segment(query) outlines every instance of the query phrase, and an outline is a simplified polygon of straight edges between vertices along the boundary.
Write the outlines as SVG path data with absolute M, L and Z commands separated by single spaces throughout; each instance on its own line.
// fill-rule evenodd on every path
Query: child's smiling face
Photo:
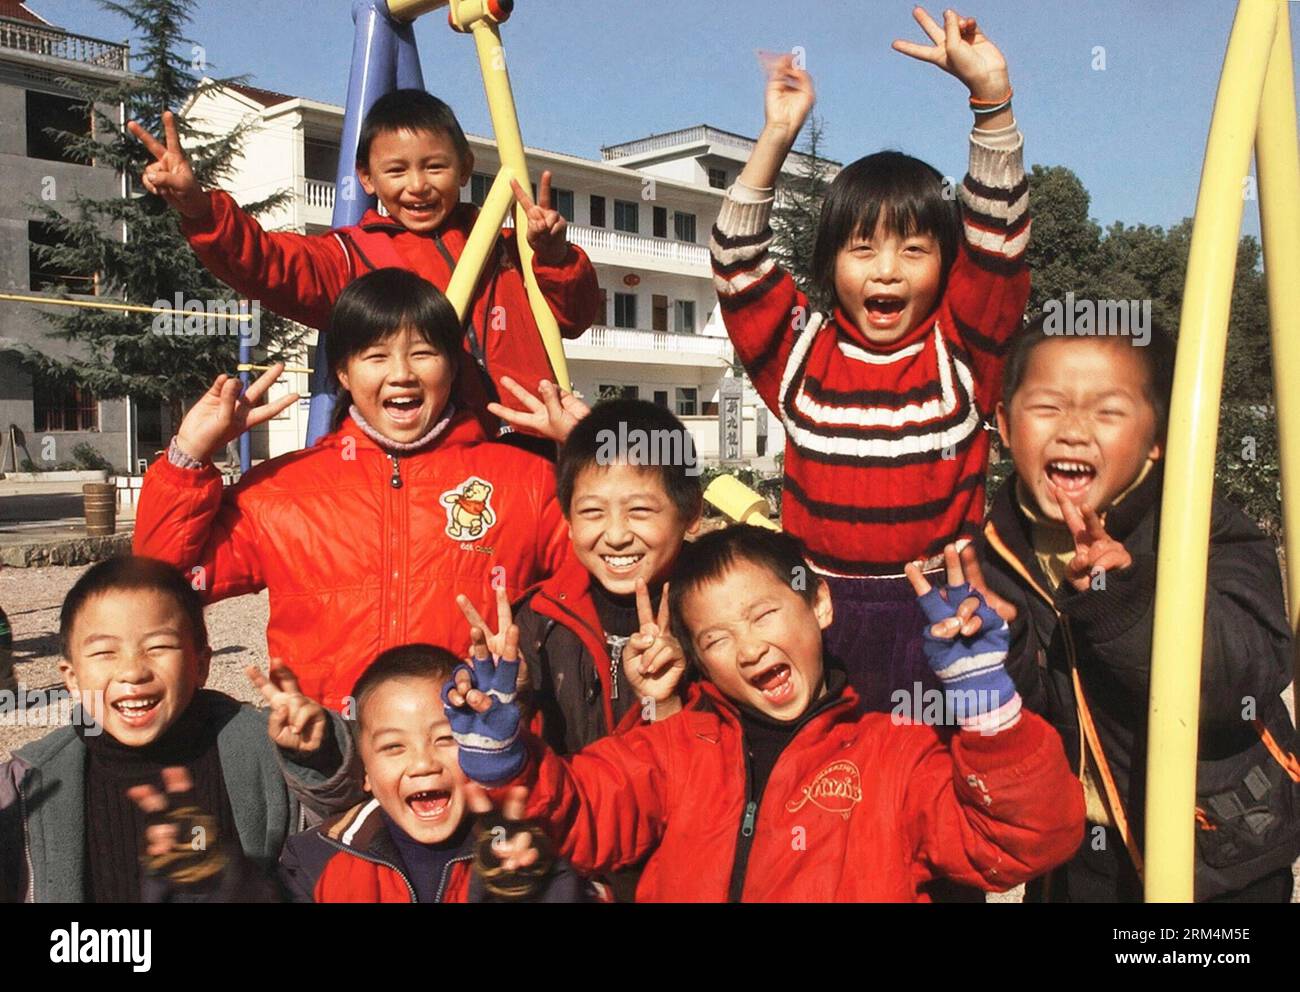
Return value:
M 829 588 L 818 579 L 816 597 L 811 604 L 792 588 L 793 577 L 783 582 L 768 569 L 743 559 L 737 561 L 718 578 L 704 583 L 683 598 L 682 619 L 689 632 L 694 653 L 709 679 L 731 700 L 751 707 L 781 721 L 796 720 L 825 689 L 821 635 L 833 618 Z
M 836 258 L 834 284 L 837 299 L 845 314 L 871 343 L 885 347 L 903 338 L 929 316 L 936 306 L 943 275 L 943 266 L 939 242 L 933 235 L 917 233 L 905 236 L 887 229 L 883 212 L 871 237 L 856 235 L 842 246 Z
M 389 679 L 376 687 L 365 697 L 360 714 L 359 748 L 365 771 L 364 788 L 376 798 L 387 815 L 415 841 L 428 844 L 442 842 L 455 834 L 466 813 L 465 780 L 460 768 L 457 746 L 441 699 L 442 680 L 432 678 L 405 677 Z
M 1060 508 L 1048 485 L 1048 479 L 1077 504 L 1084 504 L 1101 513 L 1136 480 L 1146 462 L 1161 457 L 1156 413 L 1146 393 L 1149 387 L 1147 367 L 1128 338 L 1060 337 L 1037 344 L 1029 355 L 1022 381 L 1011 398 L 1010 408 L 998 404 L 998 426 L 1004 445 L 1010 449 L 1018 477 L 1032 493 L 1041 513 L 1053 520 L 1063 520 Z
M 444 409 L 451 395 L 455 372 L 452 358 L 411 328 L 404 328 L 350 356 L 338 374 L 339 380 L 368 424 L 389 439 L 402 443 L 410 443 L 424 436 Z
M 575 554 L 593 578 L 614 595 L 634 595 L 637 577 L 652 586 L 663 579 L 677 557 L 686 535 L 698 530 L 699 519 L 686 521 L 666 491 L 658 470 L 620 463 L 590 466 L 579 472 L 574 482 L 568 521 Z
M 404 129 L 377 133 L 370 144 L 368 166 L 357 170 L 360 181 L 366 192 L 377 197 L 392 218 L 408 230 L 417 233 L 431 233 L 440 226 L 459 202 L 459 189 L 468 182 L 473 170 L 473 157 L 462 160 L 449 136 L 442 132 Z
M 206 682 L 211 654 L 210 647 L 198 648 L 186 614 L 172 597 L 152 589 L 109 590 L 87 599 L 76 617 L 68 636 L 68 655 L 59 665 L 67 689 L 89 709 L 96 722 L 117 741 L 129 747 L 142 747 L 158 739 L 188 708 L 198 688 Z

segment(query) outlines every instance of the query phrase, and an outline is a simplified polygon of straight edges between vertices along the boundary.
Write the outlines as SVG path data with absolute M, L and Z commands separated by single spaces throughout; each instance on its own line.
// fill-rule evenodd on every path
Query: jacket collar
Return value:
M 858 702 L 858 696 L 844 677 L 833 681 L 832 676 L 843 676 L 838 670 L 827 670 L 828 694 L 812 702 L 804 714 L 791 723 L 793 732 L 791 740 L 807 734 L 823 736 L 836 724 L 853 718 Z M 702 679 L 691 686 L 684 709 L 698 709 L 702 706 L 712 708 L 728 723 L 741 731 L 741 717 L 737 704 L 730 700 L 710 681 Z M 842 687 L 836 690 L 837 680 Z
M 458 256 L 459 249 L 464 245 L 479 213 L 478 208 L 471 203 L 462 202 L 455 207 L 431 235 L 443 239 L 453 254 Z M 389 233 L 395 235 L 409 233 L 407 229 L 391 218 L 380 214 L 377 209 L 371 209 L 366 211 L 357 227 L 367 232 Z
M 427 447 L 415 452 L 398 454 L 416 456 L 440 449 L 479 443 L 487 440 L 480 424 L 469 409 L 458 407 L 449 424 Z M 349 415 L 335 432 L 320 439 L 317 444 L 341 445 L 344 438 L 351 438 L 356 447 L 389 454 Z

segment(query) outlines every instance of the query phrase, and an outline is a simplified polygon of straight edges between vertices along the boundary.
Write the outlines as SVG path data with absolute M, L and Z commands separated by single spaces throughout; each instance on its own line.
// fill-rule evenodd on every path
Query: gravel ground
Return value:
M 14 636 L 14 656 L 16 676 L 29 690 L 62 687 L 62 680 L 57 670 L 59 610 L 64 596 L 86 567 L 50 567 L 44 568 L 0 569 L 0 601 L 9 616 Z M 266 669 L 269 661 L 264 634 L 268 618 L 268 596 L 264 593 L 223 601 L 207 608 L 206 616 L 214 654 L 208 686 L 243 700 L 256 703 L 260 698 L 242 672 L 249 663 Z M 45 708 L 26 712 L 23 725 L 14 725 L 13 718 L 0 715 L 0 760 L 8 759 L 11 751 L 48 733 Z M 990 902 L 1020 902 L 1023 894 L 1022 886 L 1007 893 L 988 896 Z M 1291 901 L 1300 903 L 1300 876 Z

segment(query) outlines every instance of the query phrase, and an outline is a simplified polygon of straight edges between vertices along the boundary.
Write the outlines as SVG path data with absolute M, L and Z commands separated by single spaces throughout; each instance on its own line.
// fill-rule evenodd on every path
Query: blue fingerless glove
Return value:
M 927 622 L 923 633 L 924 651 L 931 668 L 944 685 L 946 710 L 954 715 L 961 728 L 991 735 L 1012 726 L 1020 719 L 1021 699 L 1004 665 L 1010 642 L 1009 626 L 987 603 L 979 592 L 967 583 L 946 587 L 946 599 L 937 586 L 917 599 Z M 980 602 L 974 614 L 983 622 L 976 636 L 935 637 L 930 627 L 955 616 L 960 603 L 968 597 L 976 597 Z
M 515 777 L 523 769 L 526 759 L 526 748 L 519 736 L 520 714 L 516 701 L 516 684 L 519 662 L 493 659 L 472 659 L 472 663 L 458 666 L 443 689 L 442 698 L 458 748 L 461 768 L 470 779 L 488 785 L 503 783 Z M 454 688 L 457 674 L 462 670 L 470 672 L 473 687 L 488 696 L 492 702 L 486 711 L 480 713 L 467 705 L 457 707 L 450 702 L 449 693 Z

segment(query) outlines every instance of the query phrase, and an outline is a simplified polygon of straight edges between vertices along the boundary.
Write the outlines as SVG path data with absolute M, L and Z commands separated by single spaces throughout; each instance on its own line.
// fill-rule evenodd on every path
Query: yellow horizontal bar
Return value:
M 271 365 L 266 365 L 242 363 L 236 366 L 237 372 L 252 371 L 266 371 L 275 367 Z M 296 373 L 309 373 L 314 372 L 312 368 L 297 366 L 290 366 L 286 365 L 281 371 Z
M 135 304 L 61 299 L 31 295 L 0 293 L 0 300 L 30 303 L 36 305 L 50 305 L 94 309 L 103 309 L 154 314 L 169 314 L 198 317 L 241 320 L 253 320 L 254 314 L 233 314 L 178 310 L 169 308 L 158 308 Z
M 448 5 L 449 0 L 388 0 L 387 4 L 390 16 L 396 20 L 411 21 L 424 14 Z

